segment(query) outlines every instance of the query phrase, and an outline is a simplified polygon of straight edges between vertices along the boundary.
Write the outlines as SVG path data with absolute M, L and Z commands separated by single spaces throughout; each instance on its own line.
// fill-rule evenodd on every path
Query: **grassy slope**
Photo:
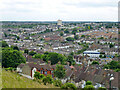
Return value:
M 50 84 L 46 85 L 41 84 L 37 82 L 24 77 L 12 72 L 8 71 L 2 70 L 2 87 L 5 88 L 56 88 L 56 87 Z

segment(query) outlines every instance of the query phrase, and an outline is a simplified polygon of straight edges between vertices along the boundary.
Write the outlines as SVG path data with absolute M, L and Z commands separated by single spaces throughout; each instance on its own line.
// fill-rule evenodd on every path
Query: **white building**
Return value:
M 95 51 L 84 51 L 83 54 L 86 55 L 87 55 L 91 57 L 99 57 L 100 53 L 101 52 Z

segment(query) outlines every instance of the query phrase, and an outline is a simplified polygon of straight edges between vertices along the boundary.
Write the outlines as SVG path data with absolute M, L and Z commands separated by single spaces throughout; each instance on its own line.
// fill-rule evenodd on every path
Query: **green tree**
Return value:
M 38 54 L 33 55 L 33 58 L 39 59 L 43 58 L 41 57 L 42 55 L 38 53 Z
M 11 48 L 14 50 L 18 50 L 19 52 L 19 48 L 17 46 L 11 45 Z
M 25 59 L 21 52 L 17 50 L 13 50 L 9 48 L 5 48 L 3 49 L 2 50 L 2 66 L 6 68 L 11 67 L 16 68 L 19 64 L 24 63 L 27 61 Z
M 92 82 L 91 81 L 87 81 L 86 84 L 87 85 L 92 85 Z
M 55 80 L 54 83 L 55 86 L 60 87 L 62 86 L 62 82 L 59 80 Z
M 74 41 L 74 38 L 70 37 L 67 37 L 66 40 L 69 41 Z
M 5 32 L 4 35 L 6 38 L 8 36 Z
M 75 61 L 73 60 L 73 56 L 72 55 L 68 55 L 67 60 L 70 64 L 70 67 Z
M 97 61 L 93 61 L 92 64 L 95 65 L 93 64 L 98 64 L 99 66 L 99 62 Z
M 43 60 L 46 61 L 50 60 L 52 65 L 58 63 L 60 60 L 61 64 L 64 64 L 66 58 L 61 54 L 53 52 L 49 52 L 48 54 L 44 54 Z
M 74 56 L 74 52 L 72 52 L 68 55 L 70 55 Z
M 43 78 L 43 82 L 45 86 L 47 83 L 52 84 L 53 83 L 53 79 L 51 75 L 47 75 L 47 76 Z
M 32 51 L 30 51 L 29 54 L 30 55 L 32 56 L 36 54 L 36 52 Z
M 78 40 L 80 38 L 78 37 L 80 36 L 76 35 L 75 34 L 74 39 Z
M 85 38 L 85 35 L 81 35 L 82 38 Z
M 62 32 L 61 31 L 60 36 L 63 36 L 65 34 Z
M 40 72 L 35 72 L 34 77 L 37 79 L 43 79 L 45 77 L 42 73 L 41 75 Z
M 28 55 L 29 51 L 28 49 L 24 49 L 24 53 L 27 53 Z
M 65 33 L 69 33 L 69 30 L 67 29 L 63 32 Z
M 2 47 L 9 47 L 7 43 L 5 42 L 7 41 L 2 41 Z
M 56 65 L 56 69 L 54 71 L 54 75 L 60 79 L 64 78 L 65 74 L 65 70 L 63 66 L 61 65 Z
M 110 45 L 109 43 L 109 48 L 111 48 L 115 45 L 111 43 Z

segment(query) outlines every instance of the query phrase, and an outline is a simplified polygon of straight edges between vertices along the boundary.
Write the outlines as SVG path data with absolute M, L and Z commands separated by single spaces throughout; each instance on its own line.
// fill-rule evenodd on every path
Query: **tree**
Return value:
M 71 66 L 75 61 L 73 60 L 73 56 L 72 55 L 68 55 L 67 60 L 70 64 Z
M 92 64 L 98 64 L 99 66 L 99 62 L 97 61 L 93 61 Z
M 41 56 L 41 54 L 36 54 L 32 56 L 34 57 L 33 58 L 39 59 L 43 58 Z
M 65 61 L 65 57 L 61 54 L 53 52 L 49 52 L 48 54 L 44 54 L 43 59 L 45 61 L 46 61 L 50 60 L 52 65 L 58 63 L 60 60 L 61 64 L 64 64 Z
M 111 43 L 110 43 L 109 46 L 109 48 L 111 48 L 115 45 Z
M 30 51 L 29 54 L 30 55 L 32 56 L 36 54 L 36 52 L 32 51 Z
M 24 49 L 24 53 L 27 53 L 28 55 L 29 51 L 28 49 Z
M 74 39 L 78 40 L 80 38 L 78 37 L 80 36 L 76 35 L 75 34 Z
M 66 83 L 60 87 L 63 89 L 68 89 L 77 90 L 77 87 L 72 83 Z
M 11 45 L 11 48 L 14 50 L 18 50 L 19 52 L 19 48 L 17 46 Z
M 2 47 L 9 47 L 7 43 L 5 42 L 7 41 L 2 41 Z
M 65 33 L 69 33 L 69 30 L 67 29 L 63 32 Z
M 2 66 L 6 68 L 11 67 L 16 68 L 19 64 L 24 63 L 27 61 L 25 59 L 21 52 L 17 50 L 13 50 L 10 48 L 5 48 L 3 49 L 2 50 Z
M 6 38 L 8 36 L 5 32 L 4 35 Z
M 56 65 L 56 69 L 54 71 L 54 75 L 60 79 L 64 78 L 65 74 L 65 70 L 63 66 L 61 65 Z
M 92 85 L 92 82 L 91 81 L 87 81 L 86 84 L 87 85 Z
M 62 86 L 62 82 L 59 80 L 55 80 L 54 83 L 55 86 L 60 87 Z
M 53 82 L 52 76 L 51 75 L 47 75 L 47 76 L 43 78 L 43 82 L 45 86 L 47 83 L 52 84 Z
M 102 58 L 102 54 L 100 54 L 99 57 Z
M 39 73 L 41 72 L 35 72 L 34 77 L 37 79 L 43 79 L 44 77 L 44 75 L 42 74 Z
M 65 34 L 62 32 L 61 31 L 60 36 L 63 36 Z
M 74 38 L 70 37 L 67 37 L 66 40 L 69 41 L 74 41 Z
M 85 35 L 81 35 L 82 38 L 85 38 Z
M 74 56 L 74 52 L 72 52 L 68 55 L 70 55 Z

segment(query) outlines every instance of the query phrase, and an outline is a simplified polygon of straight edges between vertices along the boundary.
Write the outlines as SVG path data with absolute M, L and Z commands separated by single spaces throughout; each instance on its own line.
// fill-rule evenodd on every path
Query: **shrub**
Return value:
M 104 87 L 99 87 L 98 90 L 108 90 Z
M 84 88 L 84 90 L 95 90 L 94 86 L 92 85 L 86 85 Z
M 86 84 L 87 85 L 92 85 L 92 82 L 91 81 L 87 81 Z
M 64 86 L 63 84 L 61 88 L 64 89 L 71 89 L 76 90 L 77 89 L 75 85 L 72 83 L 65 83 Z
M 42 81 L 43 81 L 44 85 L 48 84 L 46 83 L 52 84 L 53 82 L 52 76 L 50 75 L 46 75 L 48 76 L 44 77 Z
M 62 86 L 62 82 L 59 80 L 55 80 L 54 83 L 55 86 L 60 87 Z

